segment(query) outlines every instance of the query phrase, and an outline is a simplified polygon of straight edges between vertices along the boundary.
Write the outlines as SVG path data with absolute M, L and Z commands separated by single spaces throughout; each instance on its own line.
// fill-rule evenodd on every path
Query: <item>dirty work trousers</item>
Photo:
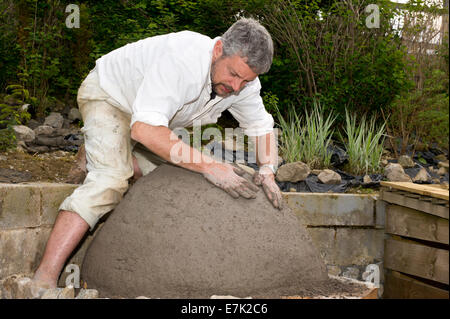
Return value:
M 64 200 L 59 209 L 77 213 L 87 222 L 92 230 L 102 216 L 115 208 L 129 187 L 128 179 L 133 176 L 133 164 L 132 155 L 134 155 L 144 176 L 165 161 L 139 144 L 131 140 L 130 133 L 130 127 L 131 115 L 120 110 L 120 105 L 100 88 L 96 69 L 94 68 L 82 83 L 78 92 L 77 101 L 83 120 L 84 125 L 81 130 L 84 135 L 88 173 L 83 184 L 76 188 L 72 194 Z

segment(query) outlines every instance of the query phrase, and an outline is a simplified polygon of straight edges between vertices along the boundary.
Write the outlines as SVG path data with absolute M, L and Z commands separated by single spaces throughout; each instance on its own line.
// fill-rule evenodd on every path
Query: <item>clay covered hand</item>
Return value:
M 242 177 L 241 177 L 244 173 L 243 169 L 238 168 L 226 163 L 224 164 L 218 163 L 213 165 L 204 172 L 203 175 L 207 180 L 213 184 L 229 193 L 232 197 L 237 198 L 241 196 L 248 199 L 252 198 L 256 198 L 256 194 L 259 190 L 259 187 L 255 185 L 251 182 Z
M 272 204 L 275 208 L 282 209 L 282 199 L 281 192 L 278 186 L 275 181 L 275 177 L 272 170 L 268 167 L 261 167 L 259 171 L 254 174 L 253 179 L 254 183 L 259 186 L 262 186 L 265 193 L 267 197 Z

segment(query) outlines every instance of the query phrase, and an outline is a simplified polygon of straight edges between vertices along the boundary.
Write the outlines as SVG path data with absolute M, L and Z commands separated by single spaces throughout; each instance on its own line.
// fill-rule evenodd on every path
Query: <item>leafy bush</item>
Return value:
M 261 14 L 264 22 L 277 44 L 276 54 L 270 75 L 261 79 L 263 86 L 278 96 L 283 105 L 294 103 L 302 107 L 309 105 L 314 98 L 320 98 L 326 107 L 335 111 L 341 121 L 344 117 L 344 108 L 366 112 L 377 112 L 381 109 L 388 106 L 396 94 L 409 87 L 410 83 L 404 58 L 406 53 L 399 38 L 389 22 L 398 10 L 390 1 L 383 0 L 376 2 L 380 9 L 380 27 L 369 29 L 364 22 L 368 14 L 364 14 L 364 9 L 371 1 L 294 1 L 277 0 L 267 2 Z
M 20 85 L 11 85 L 6 88 L 7 95 L 5 96 L 0 104 L 0 150 L 5 150 L 15 146 L 15 135 L 12 128 L 13 125 L 19 125 L 24 123 L 30 119 L 30 115 L 22 106 L 24 102 L 33 101 L 29 96 L 29 92 Z
M 413 153 L 414 151 L 414 145 L 419 141 L 424 142 L 429 145 L 435 143 L 443 148 L 448 149 L 449 143 L 449 103 L 448 38 L 445 38 L 442 44 L 437 50 L 436 55 L 432 54 L 426 57 L 427 67 L 422 67 L 423 78 L 417 83 L 416 87 L 412 89 L 399 94 L 387 110 L 388 113 L 385 118 L 389 117 L 387 128 L 390 137 L 389 139 L 396 155 L 399 148 L 399 154 L 404 154 L 409 144 L 413 145 Z M 395 137 L 401 137 L 401 144 L 397 145 Z

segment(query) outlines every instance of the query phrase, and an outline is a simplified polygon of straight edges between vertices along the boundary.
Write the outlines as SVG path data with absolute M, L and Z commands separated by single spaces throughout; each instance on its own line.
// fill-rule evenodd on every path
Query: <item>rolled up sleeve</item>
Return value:
M 183 105 L 188 88 L 188 81 L 186 81 L 186 70 L 176 57 L 168 55 L 149 67 L 149 69 L 145 71 L 145 75 L 142 83 L 138 90 L 135 101 L 132 106 L 132 116 L 130 126 L 139 121 L 154 126 L 164 126 L 168 127 L 170 120 Z
M 239 123 L 240 127 L 244 129 L 244 134 L 251 136 L 261 136 L 273 131 L 274 121 L 272 116 L 266 110 L 264 106 L 263 101 L 260 95 L 260 85 L 258 81 L 250 91 L 252 92 L 242 99 L 232 104 L 229 110 L 232 115 Z

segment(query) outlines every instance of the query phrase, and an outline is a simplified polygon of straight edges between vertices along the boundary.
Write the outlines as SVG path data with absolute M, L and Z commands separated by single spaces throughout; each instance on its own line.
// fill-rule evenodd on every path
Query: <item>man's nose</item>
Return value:
M 243 86 L 244 81 L 240 79 L 235 79 L 232 83 L 232 87 L 235 92 L 238 92 L 241 88 L 242 84 Z

